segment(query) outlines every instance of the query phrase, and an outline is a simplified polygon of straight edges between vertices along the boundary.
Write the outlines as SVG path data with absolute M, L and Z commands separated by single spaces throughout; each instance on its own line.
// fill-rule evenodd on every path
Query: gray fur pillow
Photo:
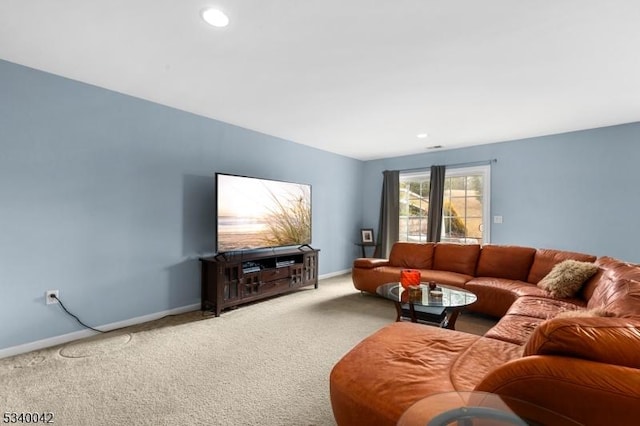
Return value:
M 584 283 L 598 271 L 598 266 L 590 262 L 584 262 L 573 260 L 565 260 L 555 265 L 552 269 L 543 279 L 538 282 L 537 286 L 547 291 L 555 298 L 566 298 L 574 296 L 580 289 Z

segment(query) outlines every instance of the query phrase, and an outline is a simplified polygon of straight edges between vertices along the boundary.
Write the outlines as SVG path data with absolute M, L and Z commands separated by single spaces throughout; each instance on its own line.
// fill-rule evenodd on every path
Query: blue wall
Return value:
M 453 150 L 366 162 L 364 174 L 363 225 L 377 228 L 382 171 L 429 167 L 433 164 L 453 164 L 498 159 L 491 167 L 491 215 L 503 215 L 503 224 L 491 224 L 491 242 L 497 244 L 513 244 L 544 248 L 555 248 L 611 256 L 640 264 L 640 228 L 638 214 L 640 207 L 637 167 L 640 156 L 640 123 L 622 125 Z
M 321 249 L 320 274 L 327 274 L 348 269 L 359 251 L 354 244 L 360 227 L 377 227 L 382 171 L 498 159 L 492 167 L 492 215 L 503 215 L 504 224 L 491 224 L 491 242 L 498 244 L 514 244 L 574 250 L 639 262 L 637 212 L 640 208 L 635 167 L 640 155 L 640 123 L 432 153 L 362 162 L 2 61 L 0 65 L 0 287 L 7 297 L 0 298 L 0 350 L 82 329 L 55 306 L 45 306 L 44 291 L 58 288 L 64 303 L 91 325 L 102 325 L 200 303 L 199 256 L 214 251 L 213 176 L 217 171 L 313 184 L 313 245 Z
M 81 330 L 80 326 L 54 306 L 45 306 L 44 291 L 57 288 L 64 303 L 87 323 L 97 326 L 200 303 L 199 256 L 214 251 L 214 172 L 222 172 L 309 183 L 313 192 L 313 246 L 320 249 L 320 275 L 348 269 L 359 251 L 353 243 L 359 228 L 362 162 L 59 77 L 0 60 L 0 285 L 6 297 L 0 298 L 0 349 Z

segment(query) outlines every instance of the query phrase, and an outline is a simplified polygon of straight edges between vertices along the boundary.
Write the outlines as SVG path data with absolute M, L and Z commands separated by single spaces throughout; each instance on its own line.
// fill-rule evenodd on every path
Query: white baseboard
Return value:
M 0 359 L 50 347 L 66 343 L 91 336 L 97 334 L 97 332 L 86 329 L 70 333 L 28 343 L 3 349 L 0 349 Z M 174 315 L 199 310 L 201 307 L 200 303 L 189 305 L 169 310 L 150 314 L 104 325 L 95 328 L 102 331 L 108 331 L 138 324 L 158 319 L 168 315 Z
M 351 272 L 351 268 L 343 270 L 332 272 L 327 274 L 319 275 L 318 279 L 325 279 L 337 276 L 346 274 Z

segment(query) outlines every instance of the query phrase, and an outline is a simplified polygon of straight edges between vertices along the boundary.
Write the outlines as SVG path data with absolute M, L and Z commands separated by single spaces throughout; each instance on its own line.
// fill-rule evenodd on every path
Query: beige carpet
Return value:
M 321 280 L 318 291 L 311 288 L 232 310 L 216 318 L 197 312 L 171 317 L 55 347 L 0 360 L 0 406 L 4 412 L 52 412 L 57 425 L 334 425 L 328 390 L 328 374 L 337 360 L 360 340 L 396 318 L 392 302 L 370 295 L 363 295 L 354 289 L 349 275 Z M 481 317 L 462 315 L 458 320 L 457 329 L 481 334 L 494 323 Z

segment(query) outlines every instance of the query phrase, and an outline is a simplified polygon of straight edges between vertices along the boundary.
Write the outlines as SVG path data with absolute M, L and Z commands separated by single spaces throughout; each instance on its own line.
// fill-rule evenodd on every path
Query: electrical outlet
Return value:
M 47 290 L 45 294 L 45 301 L 47 305 L 52 304 L 57 304 L 58 302 L 57 296 L 58 298 L 59 296 L 59 290 Z

